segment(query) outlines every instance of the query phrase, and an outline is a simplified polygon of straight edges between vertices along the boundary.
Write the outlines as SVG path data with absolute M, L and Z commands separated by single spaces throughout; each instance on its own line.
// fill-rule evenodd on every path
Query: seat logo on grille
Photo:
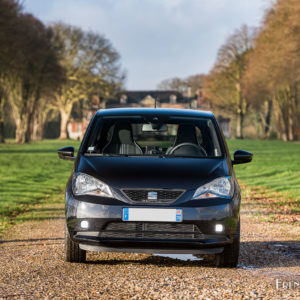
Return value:
M 157 200 L 157 192 L 148 192 L 148 200 Z

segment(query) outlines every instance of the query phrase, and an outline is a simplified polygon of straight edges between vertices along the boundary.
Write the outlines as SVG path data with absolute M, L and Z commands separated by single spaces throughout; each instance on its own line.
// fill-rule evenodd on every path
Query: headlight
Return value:
M 193 199 L 213 198 L 217 197 L 226 198 L 230 198 L 232 195 L 232 185 L 231 178 L 229 177 L 220 177 L 204 185 L 199 187 L 196 191 L 193 196 Z
M 93 195 L 105 197 L 113 197 L 110 187 L 104 183 L 97 179 L 93 177 L 86 174 L 81 173 L 77 173 L 73 175 L 72 183 L 72 187 L 74 195 Z

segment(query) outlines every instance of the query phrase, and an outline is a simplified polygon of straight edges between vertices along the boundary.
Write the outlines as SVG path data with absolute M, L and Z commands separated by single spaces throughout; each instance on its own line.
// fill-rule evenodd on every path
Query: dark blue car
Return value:
M 66 147 L 58 151 L 60 158 L 75 160 L 74 168 L 66 187 L 66 223 L 65 246 L 66 262 L 84 262 L 86 258 L 86 251 L 105 251 L 159 253 L 185 253 L 202 255 L 210 254 L 214 256 L 216 265 L 220 267 L 235 267 L 238 261 L 240 237 L 240 219 L 239 215 L 241 198 L 240 189 L 235 176 L 233 165 L 252 161 L 252 153 L 240 150 L 236 151 L 232 161 L 222 131 L 212 113 L 190 110 L 156 109 L 111 109 L 98 111 L 90 123 L 75 159 L 73 147 Z

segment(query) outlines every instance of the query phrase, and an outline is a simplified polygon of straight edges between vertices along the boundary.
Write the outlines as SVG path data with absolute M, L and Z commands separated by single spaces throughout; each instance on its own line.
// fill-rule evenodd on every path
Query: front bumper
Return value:
M 160 253 L 179 253 L 204 254 L 221 253 L 224 246 L 232 243 L 239 217 L 239 205 L 233 205 L 238 201 L 230 200 L 214 205 L 207 206 L 201 205 L 199 207 L 191 206 L 171 206 L 174 208 L 178 208 L 182 209 L 183 215 L 183 221 L 179 223 L 187 226 L 191 226 L 197 229 L 197 234 L 181 234 L 179 239 L 170 231 L 165 239 L 156 232 L 149 236 L 139 233 L 125 231 L 126 234 L 120 230 L 120 234 L 115 234 L 111 236 L 102 236 L 109 223 L 119 224 L 122 228 L 122 224 L 131 222 L 122 222 L 122 210 L 126 207 L 141 207 L 118 201 L 112 201 L 112 205 L 108 205 L 106 201 L 102 201 L 102 204 L 83 201 L 84 199 L 77 199 L 70 193 L 66 193 L 66 216 L 67 226 L 72 240 L 80 245 L 81 249 L 94 251 L 125 252 Z M 220 233 L 215 232 L 215 224 L 222 224 L 224 227 L 224 231 Z M 84 220 L 88 222 L 89 226 L 85 229 L 81 228 L 80 222 Z M 170 207 L 156 206 L 161 209 Z M 150 207 L 155 208 L 155 204 Z M 174 227 L 174 223 L 169 225 Z M 139 226 L 144 224 L 136 224 Z

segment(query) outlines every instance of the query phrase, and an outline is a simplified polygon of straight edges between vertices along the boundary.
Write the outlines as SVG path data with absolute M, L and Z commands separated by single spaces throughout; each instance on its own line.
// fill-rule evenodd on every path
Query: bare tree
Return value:
M 66 72 L 66 79 L 52 101 L 52 107 L 60 112 L 61 121 L 60 138 L 62 139 L 67 138 L 67 127 L 74 102 L 75 103 L 81 99 L 88 99 L 91 94 L 96 92 L 104 98 L 109 96 L 115 86 L 122 83 L 125 75 L 121 72 L 119 62 L 120 58 L 118 52 L 114 49 L 109 40 L 96 33 L 83 31 L 79 28 L 61 23 L 57 23 L 52 26 L 55 33 L 55 41 L 61 45 L 60 62 Z
M 158 90 L 172 90 L 177 91 L 183 94 L 184 95 L 193 96 L 197 93 L 198 89 L 202 87 L 203 85 L 204 75 L 202 74 L 195 74 L 197 75 L 192 75 L 186 78 L 178 78 L 178 77 L 167 79 L 164 80 L 157 85 Z
M 265 103 L 271 104 L 266 107 L 271 107 L 273 112 L 275 127 L 279 137 L 284 140 L 294 140 L 296 137 L 296 129 L 300 124 L 300 101 L 299 97 L 300 73 L 300 57 L 299 53 L 300 45 L 299 37 L 300 27 L 300 3 L 296 0 L 278 0 L 270 9 L 267 13 L 263 24 L 255 41 L 255 48 L 250 57 L 249 69 L 247 75 L 248 94 L 252 97 L 252 100 L 260 111 L 264 109 Z M 269 112 L 265 114 L 267 122 L 269 120 Z
M 157 88 L 160 90 L 168 90 L 177 91 L 183 94 L 184 94 L 187 92 L 187 88 L 185 80 L 178 77 L 174 77 L 174 78 L 164 80 L 157 85 Z
M 14 118 L 16 121 L 16 141 L 20 143 L 30 142 L 32 138 L 35 111 L 45 92 L 58 86 L 61 69 L 57 59 L 57 54 L 51 43 L 51 30 L 46 28 L 41 22 L 31 15 L 23 14 L 19 16 L 17 24 L 15 26 L 15 33 L 18 38 L 18 48 L 23 50 L 16 56 L 15 61 L 16 66 L 14 70 L 11 69 L 7 79 L 7 83 L 9 94 L 9 99 L 12 107 Z
M 0 0 L 0 143 L 4 143 L 4 109 L 5 101 L 7 98 L 7 85 L 6 78 L 14 64 L 14 60 L 16 53 L 12 50 L 16 44 L 15 37 L 12 33 L 17 20 L 21 10 L 21 6 L 15 1 L 9 0 Z
M 40 21 L 31 15 L 22 13 L 22 9 L 18 2 L 13 0 L 0 0 L 0 138 L 3 142 L 3 118 L 4 100 L 8 100 L 12 109 L 12 113 L 16 124 L 16 140 L 20 143 L 29 142 L 33 137 L 33 130 L 36 117 L 36 110 L 45 95 L 59 86 L 60 76 L 62 69 L 58 63 L 57 52 L 51 42 L 52 31 L 44 26 Z
M 105 101 L 116 89 L 121 87 L 124 79 L 119 63 L 120 59 L 118 52 L 114 49 L 109 40 L 94 32 L 85 32 L 78 28 L 59 23 L 48 28 L 41 22 L 30 14 L 24 14 L 17 0 L 0 0 L 0 142 L 3 142 L 4 106 L 4 100 L 8 100 L 16 123 L 16 140 L 20 143 L 42 138 L 44 119 L 47 111 L 53 107 L 60 112 L 61 120 L 61 138 L 67 137 L 67 126 L 73 105 L 77 101 L 81 99 L 88 99 L 90 95 L 95 93 Z
M 226 107 L 234 112 L 237 117 L 236 137 L 243 138 L 243 133 L 244 119 L 249 107 L 249 101 L 246 94 L 244 92 L 244 77 L 248 64 L 248 57 L 253 45 L 254 31 L 245 25 L 240 28 L 236 32 L 228 38 L 224 45 L 219 49 L 216 62 L 212 70 L 206 80 L 205 91 L 206 93 L 214 104 L 221 107 Z

